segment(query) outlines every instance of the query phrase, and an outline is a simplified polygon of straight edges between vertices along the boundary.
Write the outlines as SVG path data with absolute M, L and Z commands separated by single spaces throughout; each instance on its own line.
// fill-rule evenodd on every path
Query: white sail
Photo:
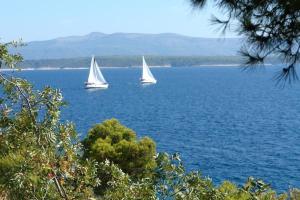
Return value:
M 96 77 L 97 81 L 101 83 L 105 83 L 106 84 L 107 83 L 104 77 L 103 78 L 103 74 L 102 74 L 100 69 L 96 61 L 95 62 L 94 68 L 96 71 Z
M 94 70 L 95 72 L 94 67 L 95 60 L 94 55 L 91 60 L 91 62 L 90 66 L 88 79 L 87 83 L 95 83 L 96 81 L 95 75 Z
M 142 77 L 141 81 L 147 83 L 145 82 L 150 83 L 156 83 L 156 80 L 150 70 L 144 58 L 144 55 L 143 57 L 143 64 Z
M 91 62 L 89 73 L 88 80 L 86 83 L 86 88 L 107 88 L 108 86 L 108 85 L 100 70 L 100 69 L 93 55 Z

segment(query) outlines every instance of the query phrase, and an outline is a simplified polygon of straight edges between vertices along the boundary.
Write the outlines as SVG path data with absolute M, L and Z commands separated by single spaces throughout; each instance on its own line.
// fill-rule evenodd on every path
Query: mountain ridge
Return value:
M 82 57 L 86 57 L 93 54 L 99 56 L 105 56 L 120 55 L 124 56 L 131 55 L 149 55 L 172 56 L 232 56 L 236 55 L 241 45 L 241 38 L 211 38 L 193 37 L 172 33 L 149 34 L 145 33 L 124 33 L 120 32 L 109 34 L 98 32 L 93 32 L 82 36 L 74 36 L 60 37 L 53 39 L 41 41 L 32 41 L 27 43 L 27 45 L 16 50 L 12 50 L 22 54 L 26 60 L 47 59 L 56 59 Z

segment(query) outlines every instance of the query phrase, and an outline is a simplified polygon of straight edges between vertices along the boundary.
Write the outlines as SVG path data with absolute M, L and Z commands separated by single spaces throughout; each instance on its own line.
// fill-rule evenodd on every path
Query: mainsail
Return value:
M 144 58 L 144 55 L 143 58 L 143 65 L 142 78 L 142 82 L 151 82 L 155 83 L 156 81 L 156 80 L 150 70 Z

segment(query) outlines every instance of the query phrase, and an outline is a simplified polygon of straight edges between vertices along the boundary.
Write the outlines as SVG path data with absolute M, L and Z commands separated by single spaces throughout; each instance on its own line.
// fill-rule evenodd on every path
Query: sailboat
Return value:
M 94 56 L 93 56 L 91 60 L 91 63 L 89 71 L 88 81 L 86 82 L 85 83 L 85 87 L 86 89 L 95 88 L 100 88 L 104 89 L 108 88 L 109 84 L 108 84 L 103 76 L 97 63 Z
M 155 84 L 157 81 L 154 77 L 149 68 L 145 60 L 144 55 L 143 57 L 143 65 L 142 76 L 140 80 L 142 84 L 148 84 L 146 83 Z

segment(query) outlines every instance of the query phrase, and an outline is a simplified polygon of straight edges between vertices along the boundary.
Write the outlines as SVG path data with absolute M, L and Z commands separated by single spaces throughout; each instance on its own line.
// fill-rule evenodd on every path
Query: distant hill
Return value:
M 91 55 L 104 56 L 119 55 L 123 56 L 140 55 L 175 56 L 235 56 L 241 45 L 241 39 L 233 38 L 222 39 L 210 38 L 204 38 L 190 37 L 171 33 L 155 34 L 120 33 L 108 34 L 95 32 L 84 36 L 75 36 L 65 37 L 44 41 L 35 41 L 27 43 L 27 45 L 16 50 L 24 56 L 25 60 L 50 59 L 72 58 L 81 57 L 90 57 Z
M 242 63 L 242 58 L 237 56 L 146 56 L 147 63 L 151 66 L 163 66 L 182 67 L 186 66 L 193 67 L 191 66 L 212 65 L 229 65 L 234 64 L 234 65 Z M 19 65 L 19 67 L 24 68 L 76 68 L 89 67 L 90 65 L 91 57 L 79 57 L 77 58 L 51 59 L 30 60 L 26 60 Z M 142 60 L 142 56 L 96 56 L 96 59 L 101 67 L 126 67 L 141 66 Z
M 149 66 L 162 66 L 183 67 L 206 66 L 240 66 L 244 61 L 242 57 L 238 56 L 145 56 L 146 59 Z M 18 65 L 21 68 L 76 68 L 89 67 L 90 65 L 91 57 L 80 57 L 76 58 L 52 59 L 26 60 Z M 141 66 L 142 62 L 142 56 L 96 56 L 96 59 L 101 67 L 128 67 Z M 266 59 L 266 64 L 271 64 L 275 65 L 281 62 L 275 57 Z

